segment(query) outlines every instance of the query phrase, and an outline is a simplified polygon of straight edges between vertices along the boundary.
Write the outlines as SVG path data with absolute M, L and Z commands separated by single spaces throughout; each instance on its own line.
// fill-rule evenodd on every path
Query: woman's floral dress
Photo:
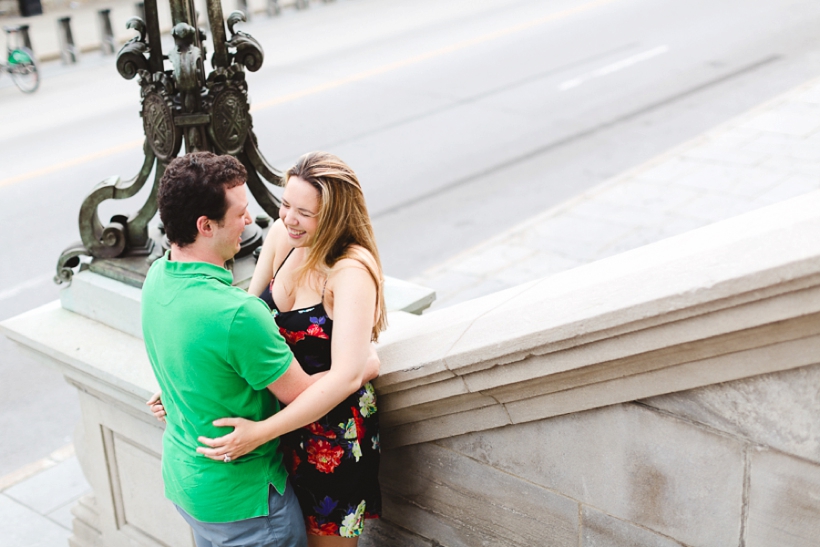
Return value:
M 360 535 L 365 519 L 379 517 L 381 513 L 381 498 L 378 477 L 380 457 L 379 428 L 375 393 L 372 384 L 368 383 L 319 420 L 280 438 L 286 466 L 301 507 L 309 533 L 319 535 L 335 535 L 345 537 L 356 537 Z M 279 312 L 273 303 L 269 287 L 261 297 L 271 306 L 276 323 L 298 361 L 309 375 L 331 369 L 331 352 L 332 320 L 328 317 L 322 303 L 312 307 Z

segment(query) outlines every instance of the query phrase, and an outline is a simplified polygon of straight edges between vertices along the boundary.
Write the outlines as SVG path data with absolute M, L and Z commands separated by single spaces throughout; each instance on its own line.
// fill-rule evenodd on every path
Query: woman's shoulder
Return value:
M 368 270 L 377 268 L 377 263 L 374 256 L 369 250 L 362 246 L 354 244 L 349 246 L 341 258 L 338 260 L 333 269 L 340 268 L 355 267 L 364 268 Z
M 268 233 L 268 237 L 273 237 L 277 240 L 282 239 L 286 234 L 286 229 L 281 219 L 276 219 L 271 226 Z
M 277 219 L 272 225 L 268 233 L 267 238 L 272 240 L 275 256 L 279 256 L 283 252 L 287 253 L 291 247 L 288 241 L 287 230 L 281 219 Z
M 350 247 L 345 253 L 333 266 L 328 273 L 327 286 L 331 291 L 341 288 L 368 285 L 372 284 L 379 285 L 380 274 L 375 257 L 365 248 L 356 245 Z

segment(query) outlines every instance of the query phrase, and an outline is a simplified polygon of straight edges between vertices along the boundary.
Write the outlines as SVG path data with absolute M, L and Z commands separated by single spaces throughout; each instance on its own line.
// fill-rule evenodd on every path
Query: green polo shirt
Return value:
M 293 358 L 263 301 L 232 285 L 232 272 L 211 264 L 199 262 L 172 262 L 167 254 L 151 266 L 142 290 L 142 325 L 147 353 L 162 392 L 162 400 L 167 412 L 163 443 L 162 470 L 166 497 L 201 522 L 231 522 L 268 514 L 268 493 L 270 484 L 283 494 L 287 477 L 276 439 L 229 463 L 211 460 L 196 452 L 198 435 L 213 438 L 228 434 L 233 429 L 213 427 L 212 421 L 224 417 L 241 417 L 256 421 L 264 420 L 279 410 L 278 403 L 266 388 L 286 371 Z

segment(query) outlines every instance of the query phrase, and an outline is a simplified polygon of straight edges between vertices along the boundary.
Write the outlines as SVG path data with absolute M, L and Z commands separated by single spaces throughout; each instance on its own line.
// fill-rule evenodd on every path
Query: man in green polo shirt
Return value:
M 211 424 L 216 419 L 230 415 L 260 422 L 278 411 L 278 403 L 271 395 L 288 404 L 311 383 L 311 377 L 304 373 L 279 333 L 264 302 L 232 285 L 232 274 L 222 266 L 237 253 L 243 228 L 251 222 L 244 183 L 248 173 L 234 157 L 195 152 L 176 159 L 169 164 L 161 181 L 158 198 L 160 213 L 172 250 L 152 265 L 142 290 L 142 322 L 147 353 L 162 391 L 162 402 L 167 412 L 163 447 L 162 470 L 166 494 L 193 528 L 197 547 L 232 545 L 289 547 L 306 545 L 305 527 L 278 450 L 277 438 L 232 461 L 228 453 L 221 462 L 197 454 L 197 437 L 218 437 L 226 431 Z

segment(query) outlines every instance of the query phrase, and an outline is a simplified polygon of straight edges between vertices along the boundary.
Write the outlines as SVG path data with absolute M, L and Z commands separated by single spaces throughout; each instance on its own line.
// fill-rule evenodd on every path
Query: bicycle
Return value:
M 0 73 L 4 72 L 8 72 L 17 87 L 25 93 L 32 93 L 37 90 L 39 83 L 39 74 L 33 52 L 28 48 L 24 46 L 16 45 L 12 48 L 11 41 L 12 35 L 17 35 L 21 30 L 19 26 L 3 26 L 4 30 L 7 36 L 7 58 L 8 64 L 4 64 L 0 61 Z

